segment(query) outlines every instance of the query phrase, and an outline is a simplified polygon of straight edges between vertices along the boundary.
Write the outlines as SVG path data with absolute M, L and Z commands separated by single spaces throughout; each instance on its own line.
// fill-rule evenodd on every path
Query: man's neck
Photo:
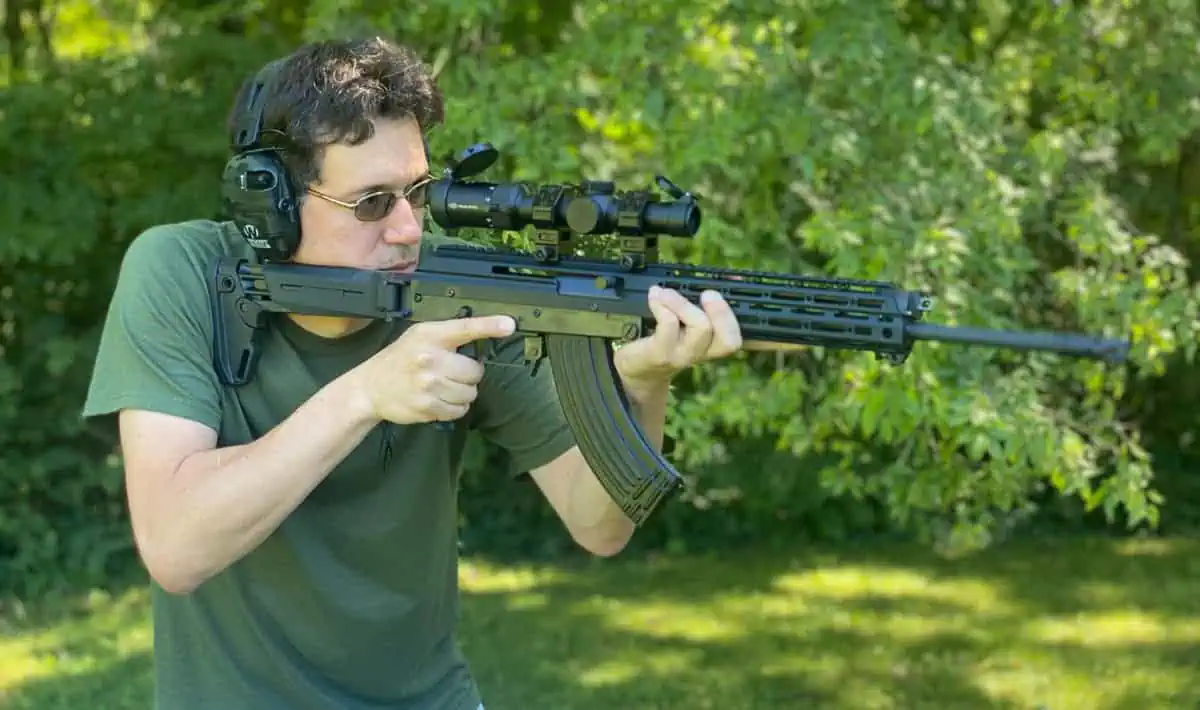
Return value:
M 370 319 L 360 319 L 332 316 L 318 316 L 288 313 L 288 317 L 303 329 L 320 337 L 332 339 L 344 337 L 354 333 L 364 328 L 370 323 Z

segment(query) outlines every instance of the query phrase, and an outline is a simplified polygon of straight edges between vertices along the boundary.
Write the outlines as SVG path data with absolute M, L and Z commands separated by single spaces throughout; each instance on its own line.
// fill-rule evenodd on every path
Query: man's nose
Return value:
M 412 245 L 418 243 L 423 233 L 422 217 L 423 210 L 414 209 L 411 203 L 405 199 L 400 199 L 388 217 L 385 233 L 385 240 L 389 243 Z

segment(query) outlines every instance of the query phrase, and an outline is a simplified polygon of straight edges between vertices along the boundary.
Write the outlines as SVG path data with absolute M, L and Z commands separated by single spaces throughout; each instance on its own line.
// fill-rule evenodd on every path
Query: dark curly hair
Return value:
M 319 176 L 322 147 L 334 143 L 358 144 L 372 136 L 374 118 L 414 118 L 424 134 L 444 120 L 444 100 L 426 64 L 413 49 L 378 36 L 312 42 L 271 63 L 276 73 L 266 89 L 267 97 L 262 128 L 271 144 L 281 149 L 282 159 L 297 187 L 316 181 Z M 241 86 L 229 116 L 228 128 L 231 139 L 234 133 L 237 113 L 255 79 L 251 77 Z

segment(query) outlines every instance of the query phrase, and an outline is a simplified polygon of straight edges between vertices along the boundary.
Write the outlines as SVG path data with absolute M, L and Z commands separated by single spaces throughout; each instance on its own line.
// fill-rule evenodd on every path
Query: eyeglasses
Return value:
M 422 208 L 427 204 L 429 184 L 433 181 L 433 175 L 425 175 L 399 193 L 392 191 L 380 191 L 369 193 L 352 202 L 343 201 L 311 188 L 305 189 L 309 193 L 345 208 L 353 210 L 355 217 L 364 223 L 382 220 L 391 213 L 400 199 L 406 199 L 414 209 Z

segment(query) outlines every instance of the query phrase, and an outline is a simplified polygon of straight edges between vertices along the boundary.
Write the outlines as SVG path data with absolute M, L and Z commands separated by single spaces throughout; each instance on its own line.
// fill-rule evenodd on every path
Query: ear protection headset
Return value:
M 287 145 L 287 136 L 276 129 L 263 130 L 264 114 L 270 87 L 283 60 L 274 60 L 262 68 L 253 78 L 235 108 L 231 146 L 232 154 L 222 172 L 222 198 L 225 211 L 261 261 L 288 261 L 299 246 L 301 234 L 297 194 L 301 187 L 295 184 L 288 173 L 280 155 Z M 429 150 L 427 139 L 422 135 L 424 153 L 428 160 Z
M 276 75 L 280 59 L 269 63 L 255 75 L 235 108 L 231 146 L 233 154 L 225 165 L 222 176 L 222 195 L 224 208 L 240 232 L 262 261 L 287 261 L 294 253 L 300 241 L 300 222 L 295 186 L 289 176 L 279 153 L 285 141 L 274 141 L 265 136 L 275 135 L 284 138 L 278 131 L 263 131 L 264 112 L 268 96 L 268 88 Z

